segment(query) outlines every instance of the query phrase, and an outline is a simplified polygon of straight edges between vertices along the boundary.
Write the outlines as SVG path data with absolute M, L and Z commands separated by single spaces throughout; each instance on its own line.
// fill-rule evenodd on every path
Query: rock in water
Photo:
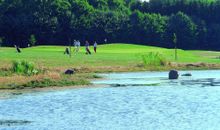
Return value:
M 74 70 L 70 69 L 69 69 L 65 71 L 65 74 L 68 75 L 72 75 L 76 72 Z
M 180 75 L 183 76 L 188 76 L 189 77 L 193 75 L 191 73 L 187 73 L 185 74 Z
M 178 71 L 176 70 L 171 70 L 169 73 L 169 79 L 178 79 L 179 75 Z

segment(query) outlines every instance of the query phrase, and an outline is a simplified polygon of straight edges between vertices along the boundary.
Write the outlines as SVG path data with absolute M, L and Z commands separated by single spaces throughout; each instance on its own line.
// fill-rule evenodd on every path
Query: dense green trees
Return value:
M 172 15 L 169 19 L 167 29 L 167 35 L 168 35 L 172 36 L 174 32 L 175 33 L 178 40 L 178 46 L 179 48 L 190 49 L 195 46 L 196 46 L 196 40 L 197 36 L 196 31 L 197 27 L 189 17 L 181 12 L 176 13 L 178 14 Z
M 133 42 L 141 43 L 145 43 L 151 45 L 158 45 L 158 46 L 162 44 L 164 40 L 164 35 L 166 30 L 167 22 L 167 17 L 163 17 L 159 14 L 154 14 L 142 13 L 138 11 L 134 11 L 131 15 L 130 18 L 130 22 L 131 28 L 129 31 L 131 34 L 131 38 L 133 39 L 129 39 Z
M 178 40 L 178 44 L 179 44 L 181 48 L 190 49 L 194 48 L 197 49 L 215 49 L 220 50 L 220 40 L 219 36 L 220 32 L 219 28 L 220 24 L 220 1 L 218 0 L 150 0 L 150 2 L 136 2 L 131 5 L 131 10 L 138 10 L 142 12 L 143 13 L 158 13 L 162 15 L 169 16 L 168 31 L 167 29 L 168 34 L 176 33 L 180 40 Z M 178 16 L 174 15 L 177 14 L 178 12 L 179 16 L 180 20 L 175 20 Z M 180 22 L 181 20 L 183 25 L 181 30 L 181 26 L 179 22 Z M 171 30 L 173 30 L 174 32 L 170 31 L 169 27 L 173 26 Z M 171 41 L 169 40 L 171 35 L 165 35 L 169 38 L 168 41 Z M 182 12 L 182 18 L 180 18 L 180 14 L 179 12 Z M 175 32 L 176 29 L 177 32 L 179 27 L 179 34 Z M 169 23 L 172 22 L 173 20 L 173 23 Z
M 177 44 L 179 48 L 188 49 L 216 49 L 220 50 L 220 1 L 216 0 L 150 0 L 150 2 L 141 2 L 138 0 L 33 0 L 29 1 L 25 0 L 0 0 L 0 34 L 1 44 L 5 46 L 13 46 L 14 44 L 25 47 L 33 41 L 35 45 L 48 44 L 55 44 L 68 45 L 75 39 L 81 40 L 82 42 L 86 40 L 93 41 L 95 40 L 102 43 L 105 38 L 107 38 L 109 42 L 124 42 L 160 46 L 173 48 L 173 34 L 175 33 L 178 40 Z

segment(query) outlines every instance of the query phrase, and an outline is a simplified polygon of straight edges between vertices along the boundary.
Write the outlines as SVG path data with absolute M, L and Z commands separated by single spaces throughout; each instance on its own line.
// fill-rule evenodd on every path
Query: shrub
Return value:
M 167 63 L 167 61 L 161 54 L 153 52 L 151 52 L 145 55 L 142 55 L 142 60 L 144 65 L 147 66 L 165 66 Z
M 38 72 L 37 68 L 36 70 L 34 64 L 30 62 L 24 61 L 13 61 L 12 67 L 12 71 L 15 73 L 29 75 L 33 75 L 38 73 Z
M 29 42 L 31 46 L 35 46 L 37 41 L 35 37 L 35 35 L 31 35 L 29 41 Z

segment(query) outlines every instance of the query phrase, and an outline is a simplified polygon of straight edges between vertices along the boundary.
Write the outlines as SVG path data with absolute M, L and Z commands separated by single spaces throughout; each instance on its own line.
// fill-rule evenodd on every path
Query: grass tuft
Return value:
M 149 52 L 148 54 L 144 55 L 142 55 L 142 60 L 144 65 L 147 66 L 166 66 L 168 62 L 162 55 L 157 52 Z
M 14 73 L 28 75 L 33 75 L 38 74 L 39 71 L 36 69 L 35 68 L 34 64 L 30 62 L 26 61 L 13 61 L 12 66 L 12 70 Z
M 68 79 L 64 79 L 60 80 L 57 81 L 49 78 L 45 78 L 42 80 L 33 80 L 22 85 L 20 86 L 24 86 L 26 88 L 41 88 L 55 86 L 60 86 L 58 87 L 67 86 L 83 85 L 89 85 L 90 83 L 89 81 L 81 79 L 76 81 Z

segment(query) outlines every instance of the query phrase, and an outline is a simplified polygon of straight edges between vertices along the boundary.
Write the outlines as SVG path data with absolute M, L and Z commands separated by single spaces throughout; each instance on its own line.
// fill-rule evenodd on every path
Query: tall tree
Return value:
M 172 35 L 171 36 L 175 33 L 178 38 L 178 44 L 180 48 L 187 49 L 191 49 L 196 47 L 196 41 L 195 39 L 197 38 L 196 29 L 197 29 L 195 24 L 194 23 L 191 19 L 191 18 L 184 14 L 185 13 L 179 12 L 176 14 L 171 16 L 168 23 L 168 27 L 167 31 L 168 35 Z

